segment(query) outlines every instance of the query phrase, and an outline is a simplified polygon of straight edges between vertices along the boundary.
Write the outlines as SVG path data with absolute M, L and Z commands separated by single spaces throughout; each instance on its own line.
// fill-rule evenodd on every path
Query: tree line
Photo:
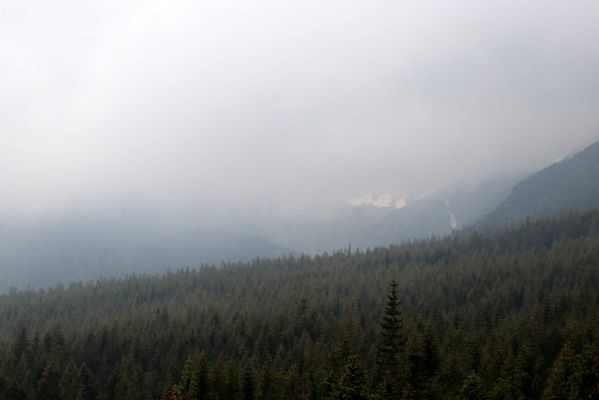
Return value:
M 523 223 L 495 231 L 466 231 L 443 238 L 365 250 L 346 249 L 330 254 L 293 256 L 180 270 L 162 275 L 143 275 L 58 286 L 44 290 L 13 291 L 0 297 L 0 398 L 13 399 L 284 399 L 570 399 L 599 398 L 599 211 L 589 211 Z

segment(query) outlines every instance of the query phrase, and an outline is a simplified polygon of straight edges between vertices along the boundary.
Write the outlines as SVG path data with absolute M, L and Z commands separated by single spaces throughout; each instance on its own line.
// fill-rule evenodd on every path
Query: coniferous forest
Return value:
M 346 249 L 316 256 L 293 256 L 180 270 L 162 275 L 143 275 L 58 286 L 45 290 L 12 291 L 0 297 L 0 399 L 465 399 L 598 399 L 599 391 L 599 210 L 582 213 L 573 213 L 490 231 L 465 231 L 446 237 L 369 250 Z

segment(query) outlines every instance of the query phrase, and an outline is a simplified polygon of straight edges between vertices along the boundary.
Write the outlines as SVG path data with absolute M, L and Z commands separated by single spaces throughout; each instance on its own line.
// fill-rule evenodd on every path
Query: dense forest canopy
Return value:
M 599 1 L 503 1 L 200 0 L 0 1 L 0 400 L 171 400 L 370 399 L 599 400 Z
M 345 249 L 331 254 L 276 258 L 182 270 L 161 275 L 144 275 L 59 286 L 45 290 L 13 291 L 0 297 L 0 399 L 44 399 L 269 398 L 421 398 L 564 399 L 597 398 L 599 390 L 599 210 L 521 223 L 504 230 L 481 232 L 467 231 L 444 238 L 366 250 Z

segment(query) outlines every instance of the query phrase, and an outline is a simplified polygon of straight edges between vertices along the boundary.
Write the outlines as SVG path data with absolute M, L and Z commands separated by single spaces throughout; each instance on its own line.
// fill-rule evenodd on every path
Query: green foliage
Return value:
M 194 400 L 207 399 L 211 389 L 210 387 L 209 368 L 207 357 L 202 353 L 197 356 L 192 358 L 188 358 L 185 364 L 181 377 L 180 383 L 176 386 L 175 390 L 183 400 Z
M 596 348 L 586 345 L 582 351 L 575 351 L 573 344 L 569 340 L 560 352 L 552 367 L 547 385 L 543 395 L 543 399 L 552 400 L 594 399 L 599 398 L 599 353 Z
M 256 373 L 253 363 L 251 361 L 247 361 L 244 367 L 242 387 L 243 397 L 244 400 L 254 400 L 256 397 L 257 388 Z
M 401 357 L 404 351 L 403 322 L 400 307 L 400 301 L 398 295 L 398 284 L 393 280 L 388 290 L 387 299 L 383 315 L 380 322 L 381 333 L 376 355 L 379 371 L 379 379 L 382 384 L 382 393 L 385 398 L 397 398 L 401 390 L 401 384 L 400 367 Z
M 366 373 L 358 358 L 355 354 L 351 354 L 348 358 L 344 373 L 334 393 L 333 398 L 341 400 L 362 400 L 367 398 L 366 391 Z
M 96 398 L 92 373 L 84 362 L 80 367 L 78 371 L 77 381 L 77 385 L 76 400 L 92 400 Z
M 53 361 L 49 361 L 43 373 L 38 385 L 37 400 L 53 400 L 57 399 L 61 397 L 60 382 L 61 376 L 61 372 L 59 368 Z
M 409 347 L 407 357 L 406 374 L 406 383 L 403 391 L 406 398 L 420 398 L 433 399 L 438 396 L 437 389 L 438 373 L 440 365 L 439 353 L 435 339 L 431 330 L 427 329 L 423 334 L 414 335 Z
M 462 386 L 461 390 L 457 398 L 459 400 L 482 400 L 486 399 L 482 388 L 482 384 L 479 376 L 475 373 L 470 373 L 465 379 Z
M 368 250 L 266 260 L 179 271 L 161 276 L 134 276 L 36 291 L 13 292 L 0 297 L 0 398 L 32 400 L 46 398 L 75 399 L 245 399 L 407 398 L 416 399 L 474 398 L 497 399 L 552 399 L 597 398 L 599 394 L 599 290 L 599 211 L 530 222 L 498 232 L 465 232 L 441 239 Z
M 380 323 L 381 329 L 381 338 L 379 346 L 377 350 L 377 358 L 379 363 L 386 373 L 397 373 L 400 356 L 403 354 L 404 338 L 402 334 L 403 325 L 398 294 L 398 285 L 394 280 L 390 286 L 387 297 L 387 301 L 382 319 Z

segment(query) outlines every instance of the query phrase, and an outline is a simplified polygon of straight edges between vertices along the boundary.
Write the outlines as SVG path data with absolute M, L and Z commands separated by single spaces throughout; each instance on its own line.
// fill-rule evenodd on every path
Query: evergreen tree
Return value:
M 458 400 L 482 400 L 486 398 L 481 387 L 481 382 L 480 378 L 476 373 L 472 372 L 465 379 L 458 397 Z
M 78 383 L 78 378 L 79 370 L 76 366 L 72 358 L 67 364 L 62 374 L 60 386 L 61 388 L 62 398 L 70 400 L 75 400 L 77 395 Z
M 168 390 L 167 391 L 164 397 L 165 397 L 165 400 L 182 400 L 182 397 L 178 388 L 176 384 L 175 386 L 171 388 Z
M 23 356 L 29 356 L 28 352 L 29 352 L 30 345 L 27 332 L 27 330 L 23 325 L 20 329 L 15 342 L 12 348 L 12 352 L 11 356 L 15 365 L 18 363 Z
M 202 353 L 197 356 L 188 358 L 182 373 L 180 385 L 177 385 L 177 390 L 185 400 L 195 400 L 206 399 L 209 395 L 210 391 L 209 370 L 209 365 L 205 353 Z
M 185 400 L 191 400 L 204 399 L 208 393 L 208 379 L 207 362 L 204 355 L 201 355 L 195 358 L 190 356 L 186 361 L 181 376 L 181 381 L 177 386 L 177 390 Z
M 232 399 L 239 398 L 241 390 L 240 379 L 240 373 L 239 369 L 242 367 L 232 361 L 226 363 L 224 374 L 224 394 L 223 398 Z
M 397 284 L 394 280 L 390 285 L 388 292 L 384 314 L 380 322 L 381 333 L 380 342 L 377 349 L 377 361 L 379 368 L 379 374 L 382 381 L 384 397 L 397 397 L 400 390 L 399 386 L 400 380 L 400 366 L 401 356 L 404 350 L 405 339 L 403 335 L 403 322 L 398 294 Z
M 272 367 L 269 360 L 266 360 L 262 369 L 262 378 L 260 383 L 260 387 L 261 399 L 265 400 L 269 400 L 275 397 L 273 392 L 275 388 L 274 387 L 274 379 Z
M 570 342 L 567 342 L 554 363 L 546 388 L 543 395 L 543 399 L 551 400 L 564 399 L 562 400 L 581 399 L 595 399 L 599 398 L 599 354 L 587 347 L 583 352 L 576 354 L 574 347 Z
M 540 352 L 537 347 L 525 342 L 519 350 L 515 361 L 513 378 L 515 389 L 520 395 L 520 397 L 528 399 L 537 399 L 540 397 L 542 390 L 541 370 L 544 362 L 540 356 Z
M 255 369 L 252 362 L 248 360 L 246 364 L 243 372 L 242 385 L 243 396 L 244 400 L 254 400 L 256 396 L 256 386 L 257 386 L 256 382 Z
M 426 398 L 428 399 L 433 397 L 432 391 L 433 379 L 437 373 L 440 364 L 438 350 L 431 331 L 427 330 L 424 334 L 417 335 L 411 343 L 407 354 L 406 379 L 406 387 L 403 388 L 404 397 L 409 398 Z
M 61 398 L 60 382 L 61 380 L 61 372 L 53 361 L 49 361 L 43 372 L 43 373 L 38 385 L 38 400 L 55 400 Z
M 93 375 L 91 371 L 84 362 L 80 367 L 78 373 L 78 380 L 77 395 L 76 400 L 92 400 L 96 398 L 95 391 L 93 385 Z
M 365 391 L 366 381 L 366 374 L 363 367 L 358 359 L 357 355 L 353 354 L 348 357 L 348 358 L 344 373 L 339 383 L 335 394 L 335 398 L 341 400 L 362 400 L 367 398 Z
M 5 397 L 2 398 L 13 400 L 27 400 L 31 398 L 31 396 L 28 396 L 26 392 L 22 386 L 14 382 L 7 384 L 4 390 Z

